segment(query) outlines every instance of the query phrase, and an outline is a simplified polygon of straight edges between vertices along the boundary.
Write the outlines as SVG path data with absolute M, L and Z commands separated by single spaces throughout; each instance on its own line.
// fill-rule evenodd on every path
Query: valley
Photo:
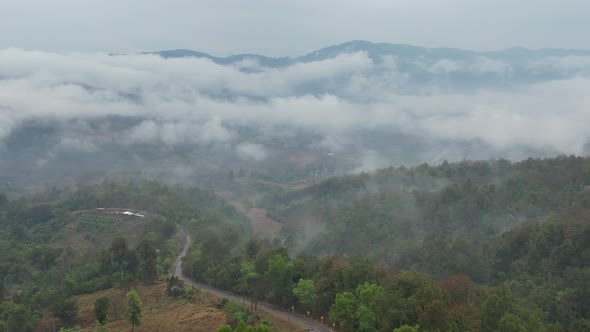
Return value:
M 298 331 L 343 332 L 553 332 L 590 331 L 590 74 L 590 51 L 581 31 L 587 31 L 590 5 L 493 1 L 488 3 L 390 2 L 229 2 L 105 2 L 29 1 L 8 1 L 0 11 L 0 39 L 0 332 L 157 331 L 276 332 Z

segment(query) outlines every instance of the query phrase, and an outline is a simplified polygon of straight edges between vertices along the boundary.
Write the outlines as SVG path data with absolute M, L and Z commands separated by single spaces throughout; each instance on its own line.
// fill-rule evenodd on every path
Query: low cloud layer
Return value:
M 484 57 L 467 63 L 456 59 L 442 59 L 433 64 L 416 61 L 415 66 L 433 77 L 420 85 L 401 69 L 397 58 L 386 58 L 376 61 L 364 52 L 342 54 L 330 59 L 295 64 L 280 68 L 269 68 L 253 59 L 227 66 L 220 65 L 206 59 L 194 58 L 164 59 L 156 55 L 61 54 L 6 49 L 0 51 L 0 142 L 4 142 L 20 126 L 31 119 L 60 124 L 61 148 L 92 151 L 102 143 L 128 145 L 157 143 L 169 146 L 208 144 L 226 144 L 243 160 L 261 161 L 270 156 L 260 141 L 244 142 L 236 128 L 253 127 L 263 131 L 277 133 L 287 127 L 302 128 L 323 137 L 310 146 L 324 146 L 336 151 L 349 142 L 348 132 L 382 130 L 414 135 L 433 140 L 477 140 L 499 150 L 521 146 L 561 153 L 583 154 L 590 135 L 588 128 L 590 121 L 590 57 L 552 57 L 531 61 L 527 66 L 531 72 L 560 71 L 559 79 L 541 79 L 528 83 L 519 82 L 509 63 Z M 122 132 L 88 123 L 107 116 L 116 116 L 138 120 Z M 486 82 L 486 78 L 503 81 L 502 86 L 476 85 L 457 87 L 448 81 L 453 72 L 478 78 L 477 82 Z M 383 157 L 371 149 L 371 158 L 384 166 Z

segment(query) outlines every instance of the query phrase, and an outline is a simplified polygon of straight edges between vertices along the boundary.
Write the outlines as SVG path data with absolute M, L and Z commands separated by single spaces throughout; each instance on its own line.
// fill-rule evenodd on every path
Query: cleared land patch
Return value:
M 50 246 L 58 248 L 65 248 L 69 247 L 82 254 L 87 258 L 95 259 L 101 251 L 108 247 L 115 238 L 120 237 L 126 237 L 130 246 L 132 246 L 141 239 L 145 231 L 146 224 L 155 218 L 160 216 L 137 210 L 118 208 L 102 208 L 98 209 L 93 209 L 76 211 L 69 213 L 68 218 L 69 222 L 58 232 L 53 235 L 49 242 Z
M 183 299 L 175 299 L 166 295 L 166 282 L 160 282 L 156 284 L 136 287 L 143 305 L 143 317 L 141 325 L 135 328 L 135 332 L 157 331 L 161 332 L 192 331 L 202 332 L 214 331 L 226 322 L 226 316 L 224 312 L 216 307 L 218 300 L 204 292 L 195 291 L 195 294 L 191 300 Z M 93 303 L 96 299 L 103 296 L 108 297 L 110 302 L 109 323 L 105 326 L 107 331 L 126 331 L 131 329 L 124 317 L 124 301 L 126 292 L 118 289 L 110 289 L 74 297 L 79 306 L 79 314 L 75 323 L 83 328 L 82 331 L 96 331 Z M 55 319 L 46 314 L 41 323 L 36 327 L 35 331 L 52 331 L 54 326 L 59 326 Z

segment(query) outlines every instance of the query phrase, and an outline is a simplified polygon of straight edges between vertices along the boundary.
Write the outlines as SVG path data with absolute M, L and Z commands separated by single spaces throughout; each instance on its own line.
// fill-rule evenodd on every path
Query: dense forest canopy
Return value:
M 553 219 L 565 222 L 581 222 L 590 215 L 590 159 L 566 156 L 552 159 L 529 159 L 515 164 L 506 160 L 446 162 L 434 167 L 424 164 L 412 168 L 403 167 L 384 169 L 369 174 L 351 175 L 331 178 L 316 185 L 297 191 L 274 190 L 258 202 L 273 218 L 288 225 L 290 230 L 286 244 L 291 248 L 305 247 L 317 254 L 336 253 L 348 256 L 358 254 L 367 255 L 392 267 L 408 267 L 412 264 L 421 264 L 414 256 L 408 259 L 407 255 L 414 250 L 427 250 L 424 245 L 427 239 L 436 242 L 462 241 L 464 248 L 470 242 L 479 243 L 524 223 L 538 222 Z M 325 230 L 317 234 L 305 234 L 310 221 L 324 225 Z
M 0 268 L 2 272 L 0 326 L 4 330 L 31 330 L 48 308 L 66 327 L 75 322 L 76 303 L 70 297 L 107 288 L 152 282 L 167 272 L 178 249 L 179 226 L 193 236 L 193 245 L 183 264 L 184 273 L 194 279 L 250 298 L 246 310 L 233 303 L 223 303 L 231 329 L 257 324 L 255 314 L 258 301 L 266 301 L 347 331 L 562 331 L 590 329 L 590 214 L 590 158 L 564 157 L 548 159 L 530 159 L 516 163 L 500 160 L 448 163 L 384 169 L 371 173 L 333 178 L 298 190 L 270 189 L 258 203 L 284 225 L 282 238 L 274 241 L 253 236 L 248 219 L 209 190 L 171 186 L 155 182 L 109 182 L 75 189 L 53 189 L 28 197 L 9 199 L 3 194 L 0 200 Z M 180 280 L 168 278 L 169 296 L 187 296 Z M 303 236 L 310 219 L 324 227 L 311 238 Z M 141 225 L 141 237 L 117 232 L 124 225 Z

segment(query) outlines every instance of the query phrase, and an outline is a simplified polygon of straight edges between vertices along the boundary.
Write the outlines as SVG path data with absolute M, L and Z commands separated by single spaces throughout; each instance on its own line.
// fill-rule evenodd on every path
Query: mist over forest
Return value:
M 413 332 L 425 331 L 544 332 L 590 331 L 590 50 L 512 48 L 495 51 L 431 48 L 356 40 L 299 55 L 279 57 L 251 54 L 220 56 L 184 49 L 121 53 L 69 53 L 0 48 L 0 331 L 84 331 L 96 328 L 169 331 L 266 332 L 308 331 Z
M 168 332 L 590 332 L 590 38 L 590 1 L 518 0 L 299 0 L 295 1 L 191 0 L 0 0 L 0 332 L 93 332 L 97 331 Z
M 204 184 L 215 174 L 244 170 L 268 179 L 305 181 L 324 176 L 375 170 L 382 167 L 451 161 L 506 158 L 512 160 L 568 154 L 589 155 L 589 131 L 590 51 L 550 49 L 532 50 L 518 48 L 487 52 L 354 41 L 325 48 L 297 57 L 274 58 L 250 54 L 219 57 L 192 51 L 180 50 L 126 54 L 56 53 L 11 49 L 0 49 L 0 180 L 16 188 L 57 182 L 66 177 L 73 183 L 128 171 L 142 171 L 145 177 L 180 183 L 188 179 Z

